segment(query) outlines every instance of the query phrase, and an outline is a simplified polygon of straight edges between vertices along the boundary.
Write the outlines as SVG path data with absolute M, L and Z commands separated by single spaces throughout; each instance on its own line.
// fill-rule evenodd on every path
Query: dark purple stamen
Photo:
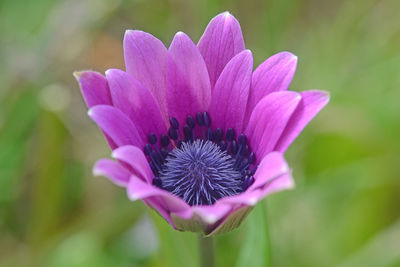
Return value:
M 237 143 L 234 139 L 231 143 L 230 148 L 231 153 L 234 155 L 237 153 L 238 149 Z
M 242 134 L 241 133 L 238 137 L 238 144 L 241 145 L 245 145 L 247 141 L 247 139 L 246 135 Z
M 154 185 L 158 187 L 161 187 L 162 186 L 162 182 L 160 178 L 159 177 L 155 177 L 152 182 L 153 184 Z
M 232 128 L 228 128 L 225 135 L 226 136 L 226 140 L 230 142 L 235 138 L 235 133 L 233 129 Z
M 168 156 L 169 150 L 167 148 L 163 147 L 164 148 L 161 148 L 160 152 L 161 154 L 164 159 Z
M 192 135 L 192 128 L 191 130 L 190 126 L 186 125 L 183 127 L 184 139 L 185 142 L 192 141 L 193 141 L 192 138 L 193 140 Z
M 254 152 L 251 152 L 248 158 L 249 160 L 249 164 L 253 164 L 255 161 L 255 156 Z
M 198 125 L 200 126 L 204 126 L 204 118 L 202 113 L 200 112 L 199 111 L 196 115 L 196 120 Z
M 154 180 L 155 178 L 159 178 L 156 176 L 158 175 L 158 171 L 156 167 L 155 166 L 154 162 L 152 160 L 149 164 L 154 174 L 156 175 L 153 179 Z
M 146 156 L 147 154 L 149 156 L 152 151 L 152 146 L 150 144 L 146 144 L 144 148 L 144 152 Z
M 179 124 L 176 118 L 172 117 L 170 117 L 170 123 L 171 127 L 177 130 L 179 128 Z
M 204 111 L 203 116 L 204 123 L 206 127 L 210 127 L 211 123 L 211 120 L 209 115 L 206 111 L 205 113 Z
M 212 141 L 214 140 L 213 132 L 212 132 L 211 128 L 208 128 L 207 131 L 206 136 L 207 134 L 207 138 L 205 139 Z
M 182 198 L 191 205 L 211 205 L 219 198 L 238 194 L 246 190 L 254 181 L 253 177 L 257 167 L 253 165 L 255 161 L 255 155 L 250 148 L 245 134 L 240 134 L 237 138 L 233 128 L 228 128 L 225 133 L 221 128 L 211 129 L 211 116 L 206 112 L 199 112 L 194 116 L 186 116 L 186 123 L 180 130 L 178 120 L 172 116 L 169 120 L 170 126 L 167 134 L 162 134 L 159 138 L 153 133 L 148 134 L 148 142 L 143 149 L 154 175 L 153 184 Z M 196 126 L 201 129 L 196 131 Z
M 247 190 L 250 185 L 253 184 L 254 180 L 255 179 L 251 176 L 252 177 L 246 177 L 244 180 L 242 187 L 243 191 Z
M 246 157 L 248 155 L 249 149 L 248 145 L 244 145 L 246 146 L 243 146 L 240 152 L 240 155 Z
M 214 133 L 214 140 L 217 144 L 218 143 L 222 140 L 223 136 L 223 132 L 221 128 L 217 128 Z
M 170 142 L 170 140 L 168 136 L 164 134 L 163 134 L 160 139 L 161 146 L 164 147 L 168 146 Z
M 193 117 L 192 116 L 188 116 L 186 120 L 187 124 L 190 128 L 194 128 L 195 126 L 195 121 Z
M 163 160 L 160 154 L 161 153 L 156 152 L 158 151 L 155 151 L 151 152 L 150 156 L 154 162 L 155 162 L 157 167 L 161 167 L 161 166 L 163 162 Z M 160 169 L 162 168 L 157 168 Z
M 239 165 L 238 169 L 241 170 L 239 169 L 244 169 L 248 164 L 248 159 L 246 158 L 242 158 Z
M 227 144 L 223 139 L 219 144 L 219 146 L 222 151 L 226 150 L 227 146 Z
M 178 138 L 178 134 L 177 130 L 171 127 L 170 129 L 169 127 L 168 133 L 169 137 L 173 140 L 177 140 Z
M 148 140 L 150 144 L 154 145 L 157 141 L 157 136 L 153 133 L 152 133 L 148 135 Z

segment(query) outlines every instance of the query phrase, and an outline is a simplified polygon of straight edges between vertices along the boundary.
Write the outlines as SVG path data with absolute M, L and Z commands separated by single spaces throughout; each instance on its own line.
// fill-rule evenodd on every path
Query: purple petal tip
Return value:
M 83 72 L 81 71 L 75 71 L 74 70 L 73 75 L 76 79 L 77 80 L 79 81 L 79 79 L 81 76 Z
M 87 112 L 88 116 L 91 117 L 92 117 L 93 113 L 93 108 L 90 108 Z
M 250 49 L 246 49 L 242 52 L 250 55 L 252 55 L 252 51 Z

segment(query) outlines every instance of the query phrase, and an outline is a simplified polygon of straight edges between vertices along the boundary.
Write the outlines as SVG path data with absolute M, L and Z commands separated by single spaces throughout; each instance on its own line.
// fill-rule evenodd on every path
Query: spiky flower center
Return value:
M 238 194 L 246 190 L 254 181 L 253 175 L 256 169 L 254 165 L 255 157 L 248 147 L 246 135 L 240 134 L 236 140 L 234 131 L 231 127 L 224 133 L 219 127 L 213 131 L 210 127 L 210 116 L 206 113 L 198 113 L 195 120 L 192 116 L 187 117 L 186 123 L 180 132 L 178 121 L 174 118 L 169 119 L 171 126 L 167 134 L 160 136 L 160 145 L 157 145 L 157 136 L 151 133 L 148 137 L 149 143 L 144 148 L 144 152 L 148 157 L 150 166 L 154 174 L 153 184 L 182 198 L 190 205 L 211 205 L 221 198 Z M 200 128 L 195 132 L 196 125 Z
M 242 175 L 235 166 L 235 162 L 232 158 L 226 151 L 222 151 L 219 146 L 211 141 L 197 140 L 196 141 L 183 143 L 180 148 L 176 148 L 170 152 L 162 169 L 159 175 L 159 179 L 161 179 L 163 188 L 182 198 L 191 205 L 206 205 L 214 202 L 218 199 L 227 196 L 235 195 L 242 192 Z

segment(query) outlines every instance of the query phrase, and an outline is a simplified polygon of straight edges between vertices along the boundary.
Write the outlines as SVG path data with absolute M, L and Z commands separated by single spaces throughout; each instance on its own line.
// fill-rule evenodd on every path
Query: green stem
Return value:
M 268 214 L 267 209 L 267 205 L 266 201 L 263 201 L 262 206 L 262 215 L 265 223 L 266 241 L 265 247 L 266 245 L 267 261 L 266 266 L 272 266 L 272 258 L 271 243 L 269 227 Z
M 200 262 L 200 266 L 203 267 L 214 267 L 215 265 L 215 249 L 214 238 L 212 237 L 204 237 L 200 235 L 198 237 L 199 254 Z

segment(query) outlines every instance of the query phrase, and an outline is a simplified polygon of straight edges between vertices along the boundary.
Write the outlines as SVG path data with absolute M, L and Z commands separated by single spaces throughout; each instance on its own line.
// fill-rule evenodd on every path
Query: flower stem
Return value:
M 266 252 L 266 260 L 267 258 L 266 266 L 272 266 L 272 249 L 270 235 L 269 226 L 267 205 L 266 201 L 263 201 L 262 206 L 262 211 L 263 220 L 265 223 L 265 230 L 266 236 L 265 234 L 266 240 L 265 239 Z
M 200 266 L 203 267 L 214 267 L 215 265 L 215 249 L 214 238 L 212 237 L 204 237 L 200 235 L 198 237 L 199 254 L 200 260 Z

